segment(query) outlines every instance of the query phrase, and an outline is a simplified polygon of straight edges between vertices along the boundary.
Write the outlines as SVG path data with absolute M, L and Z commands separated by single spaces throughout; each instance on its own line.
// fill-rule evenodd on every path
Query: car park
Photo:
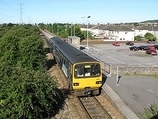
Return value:
M 127 44 L 126 45 L 134 46 L 133 45 L 135 44 L 133 42 L 129 41 L 125 43 Z
M 138 51 L 139 49 L 139 47 L 137 46 L 132 46 L 128 48 L 133 51 Z
M 113 42 L 112 45 L 116 46 L 120 46 L 121 45 L 117 42 Z
M 154 44 L 153 46 L 154 46 L 157 51 L 158 49 L 158 44 Z

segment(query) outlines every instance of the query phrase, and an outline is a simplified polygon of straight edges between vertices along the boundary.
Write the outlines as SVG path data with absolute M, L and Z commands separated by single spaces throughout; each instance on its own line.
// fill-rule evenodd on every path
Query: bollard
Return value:
M 118 75 L 116 84 L 118 84 L 121 78 L 121 75 Z

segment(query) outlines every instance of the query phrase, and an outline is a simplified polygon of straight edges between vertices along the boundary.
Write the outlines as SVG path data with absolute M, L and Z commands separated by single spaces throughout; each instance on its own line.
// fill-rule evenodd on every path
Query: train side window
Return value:
M 67 60 L 65 60 L 65 64 L 66 68 L 68 68 L 68 64 L 69 65 Z
M 65 58 L 62 57 L 62 61 L 65 66 Z

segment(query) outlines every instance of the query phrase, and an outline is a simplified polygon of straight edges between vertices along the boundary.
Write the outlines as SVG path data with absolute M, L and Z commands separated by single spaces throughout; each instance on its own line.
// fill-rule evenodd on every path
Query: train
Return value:
M 52 54 L 55 60 L 61 69 L 68 81 L 69 87 L 69 89 L 74 95 L 79 96 L 95 96 L 100 94 L 101 93 L 102 79 L 102 69 L 101 62 L 91 57 L 82 51 L 74 47 L 58 37 L 51 37 L 49 40 L 50 47 L 50 51 Z

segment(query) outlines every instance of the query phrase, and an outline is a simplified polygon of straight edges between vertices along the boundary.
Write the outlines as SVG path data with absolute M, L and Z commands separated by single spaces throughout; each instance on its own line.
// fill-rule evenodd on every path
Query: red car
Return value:
M 112 45 L 116 46 L 120 46 L 121 45 L 117 42 L 113 42 Z
M 152 55 L 157 55 L 157 51 L 153 49 L 149 49 L 145 51 L 147 52 L 145 53 Z
M 148 49 L 152 50 L 156 50 L 156 48 L 152 45 L 148 45 Z

